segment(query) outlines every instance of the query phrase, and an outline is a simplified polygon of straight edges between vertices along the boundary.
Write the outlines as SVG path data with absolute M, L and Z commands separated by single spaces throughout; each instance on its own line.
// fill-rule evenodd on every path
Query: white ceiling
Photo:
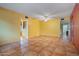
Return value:
M 71 3 L 0 3 L 0 7 L 2 7 L 15 11 L 23 14 L 27 16 L 38 17 L 40 18 L 44 16 L 53 17 L 59 16 L 60 17 L 69 16 L 71 13 L 75 4 Z

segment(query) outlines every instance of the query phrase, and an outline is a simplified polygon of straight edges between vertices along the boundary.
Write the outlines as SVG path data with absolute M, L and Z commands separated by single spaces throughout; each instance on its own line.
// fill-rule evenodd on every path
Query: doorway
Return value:
M 20 41 L 21 47 L 29 45 L 28 44 L 28 19 L 24 19 L 23 21 L 21 18 L 20 29 Z
M 68 23 L 66 23 L 62 25 L 62 30 L 63 28 L 62 32 L 63 36 L 62 34 L 63 37 L 63 40 L 66 42 L 68 42 L 70 37 L 70 24 Z

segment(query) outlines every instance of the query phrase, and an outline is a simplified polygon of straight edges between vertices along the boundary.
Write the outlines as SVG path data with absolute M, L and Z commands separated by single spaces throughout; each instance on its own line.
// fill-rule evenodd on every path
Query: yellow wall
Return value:
M 7 30 L 8 28 L 7 27 L 10 27 L 11 32 L 14 33 L 13 36 L 15 34 L 16 37 L 11 37 L 7 39 L 6 40 L 5 35 L 3 39 L 3 37 L 0 37 L 0 45 L 3 44 L 5 44 L 15 42 L 19 40 L 20 36 L 20 19 L 24 17 L 24 16 L 20 14 L 13 11 L 2 8 L 0 8 L 0 22 L 3 22 L 9 25 L 11 25 L 6 27 Z M 6 26 L 1 26 L 4 27 Z M 9 35 L 11 34 L 6 34 Z M 6 33 L 7 33 L 7 32 L 6 31 Z M 5 38 L 5 39 L 4 40 L 4 38 Z
M 70 16 L 66 16 L 65 16 L 63 21 L 62 19 L 63 24 L 68 23 L 70 23 Z
M 40 36 L 40 21 L 39 20 L 35 18 L 29 17 L 28 24 L 28 32 L 29 38 Z
M 53 36 L 60 37 L 60 18 L 53 18 L 55 19 L 50 19 L 46 22 L 42 21 L 41 24 L 41 35 L 49 36 Z
M 28 25 L 29 29 L 29 38 L 38 36 L 42 35 L 47 36 L 51 36 L 60 37 L 60 18 L 54 18 L 47 21 L 48 22 L 42 21 L 37 20 L 39 19 L 34 18 L 30 18 L 28 22 L 29 24 L 28 23 L 29 27 Z

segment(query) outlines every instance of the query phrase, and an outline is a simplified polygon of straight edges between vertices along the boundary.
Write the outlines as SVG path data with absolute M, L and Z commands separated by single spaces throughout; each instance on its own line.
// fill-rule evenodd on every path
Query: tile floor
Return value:
M 20 42 L 5 45 L 4 46 L 0 46 L 0 55 L 3 56 L 78 56 L 79 55 L 78 52 L 74 46 L 71 42 L 67 43 L 63 43 L 65 42 L 63 40 L 56 37 L 51 37 L 43 36 L 39 36 L 41 37 L 32 38 L 28 40 L 28 45 L 27 47 L 25 43 L 23 47 L 20 47 L 22 46 L 18 43 Z
M 28 51 L 28 55 L 42 56 L 68 56 L 66 55 L 70 56 L 71 54 L 71 56 L 76 55 L 78 55 L 78 53 L 76 49 L 72 43 L 71 42 L 67 43 L 63 43 L 65 42 L 61 39 L 55 37 L 51 37 L 41 36 L 42 37 L 38 37 L 30 39 L 29 40 L 29 44 L 28 49 L 29 47 Z

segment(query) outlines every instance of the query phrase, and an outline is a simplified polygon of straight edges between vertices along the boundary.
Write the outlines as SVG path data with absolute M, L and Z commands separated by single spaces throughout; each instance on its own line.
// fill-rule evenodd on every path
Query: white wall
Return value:
M 8 22 L 1 20 L 0 21 L 0 44 L 4 44 L 6 42 L 7 43 L 11 43 L 9 42 L 15 41 L 13 42 L 17 41 L 18 37 L 17 35 L 17 31 L 11 28 L 12 27 Z

